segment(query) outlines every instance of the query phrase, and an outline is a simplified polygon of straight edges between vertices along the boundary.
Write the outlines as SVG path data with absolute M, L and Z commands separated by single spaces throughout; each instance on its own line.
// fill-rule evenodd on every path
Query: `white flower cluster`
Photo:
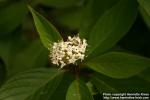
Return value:
M 50 52 L 50 55 L 49 55 L 53 64 L 56 64 L 61 66 L 62 69 L 65 65 L 73 63 L 73 64 L 78 60 L 80 59 L 81 61 L 84 60 L 86 48 L 87 47 L 87 43 L 85 39 L 82 40 L 78 37 L 80 36 L 69 37 L 71 36 L 69 36 L 67 41 L 63 42 L 65 41 L 61 41 L 57 43 L 55 41 Z

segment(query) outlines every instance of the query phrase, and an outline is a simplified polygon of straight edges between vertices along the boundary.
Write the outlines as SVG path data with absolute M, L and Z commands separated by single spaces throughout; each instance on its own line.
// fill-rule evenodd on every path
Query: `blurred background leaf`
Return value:
M 5 36 L 9 34 L 11 34 L 11 32 L 15 30 L 23 21 L 28 11 L 25 3 L 23 2 L 15 2 L 17 3 L 13 3 L 4 8 L 0 9 L 0 30 L 1 32 L 0 37 Z
M 72 8 L 68 9 L 54 10 L 51 15 L 53 19 L 55 22 L 55 23 L 59 23 L 59 26 L 62 26 L 63 29 L 62 30 L 66 29 L 76 31 L 80 28 L 80 26 L 84 13 L 84 8 L 86 7 L 82 6 L 80 7 Z M 64 34 L 66 34 L 65 32 Z
M 58 0 L 34 0 L 33 3 L 39 3 L 45 6 L 52 7 L 59 9 L 71 7 L 78 6 L 80 6 L 84 0 L 60 0 L 62 1 Z
M 28 39 L 21 35 L 22 36 L 17 35 L 19 36 L 10 37 L 12 38 L 8 40 L 1 40 L 0 43 L 0 47 L 3 47 L 0 50 L 0 56 L 4 62 L 4 63 L 6 67 L 8 77 L 9 76 L 16 74 L 18 72 L 23 71 L 29 69 L 41 67 L 45 67 L 47 63 L 48 57 L 48 52 L 42 45 L 40 41 L 41 40 L 35 40 L 30 42 Z
M 149 34 L 150 32 L 143 21 L 143 20 L 140 14 L 138 14 L 137 18 L 134 24 L 128 33 L 119 41 L 117 45 L 126 52 L 133 53 L 143 56 L 148 57 L 150 57 L 150 47 L 148 45 L 150 42 L 150 38 L 149 40 L 150 34 Z
M 6 70 L 3 62 L 0 58 L 0 86 L 1 88 L 1 84 L 4 82 L 6 75 Z

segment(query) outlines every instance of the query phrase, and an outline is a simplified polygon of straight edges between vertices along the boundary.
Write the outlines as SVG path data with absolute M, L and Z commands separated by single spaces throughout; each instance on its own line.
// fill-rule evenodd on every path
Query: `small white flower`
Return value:
M 79 38 L 81 37 L 77 36 L 73 36 L 75 37 L 68 36 L 68 40 L 64 42 L 65 41 L 61 41 L 57 43 L 55 42 L 54 41 L 52 49 L 50 49 L 50 53 L 49 57 L 51 58 L 53 64 L 60 65 L 60 66 L 62 69 L 65 65 L 73 63 L 71 64 L 73 64 L 78 60 L 80 59 L 82 61 L 84 60 L 86 48 L 87 47 L 87 43 L 86 39 L 83 39 L 83 40 Z

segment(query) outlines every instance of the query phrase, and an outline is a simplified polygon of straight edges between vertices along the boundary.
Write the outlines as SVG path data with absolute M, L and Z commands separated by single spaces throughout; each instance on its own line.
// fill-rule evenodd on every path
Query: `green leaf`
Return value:
M 35 25 L 40 36 L 41 40 L 43 44 L 46 48 L 52 48 L 49 46 L 53 43 L 51 42 L 57 42 L 57 41 L 62 39 L 59 33 L 53 25 L 49 22 L 47 21 L 49 20 L 47 20 L 37 12 L 29 6 L 29 8 L 31 12 L 34 19 Z
M 88 91 L 88 88 L 85 83 L 78 79 L 74 81 L 73 81 L 69 87 L 67 92 L 66 99 L 67 100 L 93 100 L 92 94 L 91 96 L 89 89 Z
M 117 43 L 128 31 L 134 22 L 136 18 L 137 12 L 137 4 L 136 0 L 120 0 L 117 4 L 107 11 L 101 16 L 95 25 L 92 30 L 89 34 L 89 37 L 91 37 L 87 40 L 89 45 L 89 58 L 93 57 L 97 55 L 105 52 Z
M 44 97 L 44 100 L 48 100 L 53 99 L 52 97 L 54 94 L 56 90 L 57 92 L 57 87 L 62 83 L 60 83 L 62 80 L 62 76 L 60 76 L 56 77 L 56 78 L 51 81 L 53 82 L 48 82 L 48 84 L 47 84 L 42 88 L 37 91 L 35 91 L 37 92 L 28 98 L 30 100 L 42 100 Z
M 42 100 L 44 97 L 44 100 L 65 100 L 66 93 L 70 83 L 71 83 L 73 79 L 72 74 L 71 77 L 69 73 L 66 73 L 62 76 L 64 77 L 59 77 L 54 80 L 53 81 L 53 82 L 48 83 L 45 87 L 36 92 L 37 93 L 33 95 L 30 99 L 31 100 Z
M 95 86 L 100 94 L 104 93 L 105 92 L 110 92 L 108 93 L 113 92 L 135 92 L 133 93 L 138 92 L 150 92 L 149 88 L 150 88 L 149 82 L 144 80 L 145 79 L 140 78 L 136 76 L 130 78 L 124 79 L 116 79 L 112 78 L 96 73 L 95 72 L 91 78 L 91 81 Z
M 55 69 L 46 69 L 46 68 L 41 69 L 36 69 L 24 72 L 17 75 L 9 80 L 4 84 L 0 90 L 0 99 L 3 100 L 31 100 L 31 98 L 35 96 L 38 91 L 40 93 L 43 92 L 42 90 L 46 89 L 47 86 L 52 89 L 49 95 L 51 95 L 58 85 L 62 76 L 63 71 L 59 71 Z M 46 98 L 46 97 L 41 99 L 48 100 Z M 33 99 L 36 100 L 38 99 Z
M 81 23 L 79 32 L 81 36 L 87 39 L 89 38 L 89 34 L 91 31 L 93 27 L 96 23 L 97 21 L 101 16 L 102 14 L 103 16 L 104 12 L 111 8 L 112 8 L 112 6 L 116 4 L 118 1 L 119 0 L 89 0 L 85 6 L 84 9 L 83 13 L 83 17 Z
M 98 72 L 108 76 L 110 77 L 117 78 L 126 78 L 130 77 L 139 73 L 145 69 L 149 67 L 150 67 L 150 59 L 136 55 L 120 52 L 111 52 L 107 53 L 101 56 L 96 57 L 91 60 L 87 62 L 88 67 Z
M 140 10 L 142 15 L 144 19 L 144 20 L 150 29 L 150 0 L 136 0 L 139 2 L 140 6 Z
M 25 15 L 26 15 L 28 11 L 25 3 L 23 2 L 16 2 L 18 3 L 14 3 L 8 6 L 7 6 L 4 8 L 0 10 L 0 26 L 1 36 L 7 35 L 9 33 L 15 30 L 23 21 L 25 17 Z
M 53 100 L 66 100 L 66 94 L 69 86 L 72 82 L 74 79 L 74 75 L 69 73 L 65 73 L 63 76 L 63 78 L 56 90 L 52 96 L 51 99 L 49 99 L 50 100 L 52 99 Z M 58 92 L 58 90 L 59 90 L 59 91 Z
M 106 82 L 100 79 L 98 78 L 100 77 L 96 77 L 99 75 L 93 75 L 90 81 L 95 85 L 98 90 L 99 93 L 110 92 L 118 92 L 116 88 L 115 90 L 115 88 L 111 86 L 106 83 L 104 83 Z
M 137 75 L 150 83 L 150 75 L 149 71 L 150 73 L 150 68 L 147 69 Z
M 141 7 L 143 7 L 149 16 L 150 16 L 150 1 L 148 0 L 137 0 Z
M 150 30 L 150 13 L 147 13 L 145 9 L 143 9 L 145 8 L 141 6 L 140 8 L 139 8 L 143 18 L 145 22 L 149 28 Z

